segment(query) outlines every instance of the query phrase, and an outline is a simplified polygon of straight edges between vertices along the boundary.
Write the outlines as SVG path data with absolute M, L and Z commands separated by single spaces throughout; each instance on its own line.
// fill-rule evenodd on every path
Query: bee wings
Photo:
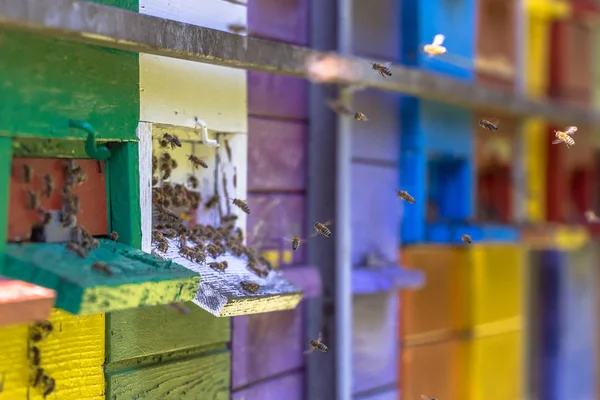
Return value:
M 563 140 L 561 139 L 557 139 L 553 141 L 552 144 L 558 144 L 563 142 Z
M 571 126 L 567 127 L 564 133 L 568 135 L 571 135 L 577 132 L 578 128 L 575 126 Z
M 436 34 L 434 37 L 432 44 L 435 46 L 439 46 L 443 44 L 445 40 L 445 36 L 442 34 Z

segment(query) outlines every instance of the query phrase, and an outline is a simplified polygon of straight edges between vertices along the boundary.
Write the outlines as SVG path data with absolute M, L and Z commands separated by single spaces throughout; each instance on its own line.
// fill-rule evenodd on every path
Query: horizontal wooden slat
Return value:
M 4 279 L 0 276 L 0 326 L 14 324 L 24 323 L 42 320 L 46 319 L 49 315 L 51 309 L 54 304 L 56 292 L 52 290 L 21 281 Z
M 309 0 L 288 0 L 284 1 L 276 0 L 253 0 L 251 5 L 248 8 L 248 27 L 251 36 L 266 38 L 302 45 L 308 45 L 309 41 L 308 21 L 309 17 Z
M 230 355 L 228 351 L 222 351 L 212 354 L 208 354 L 195 358 L 180 360 L 175 360 L 165 363 L 133 369 L 129 368 L 119 371 L 107 373 L 107 385 L 106 398 L 114 400 L 128 400 L 140 398 L 194 400 L 200 399 L 229 400 L 230 366 Z
M 107 362 L 117 362 L 129 359 L 197 347 L 201 347 L 229 341 L 230 337 L 230 326 L 229 319 L 217 318 L 190 302 L 184 306 L 191 311 L 189 315 L 179 313 L 171 307 L 167 306 L 144 307 L 136 309 L 116 311 L 109 314 L 107 320 Z
M 268 378 L 268 377 L 299 368 L 304 365 L 304 357 L 302 353 L 308 347 L 308 343 L 303 343 L 304 336 L 303 323 L 304 308 L 302 304 L 294 310 L 292 310 L 237 317 L 233 319 L 232 356 L 232 389 L 243 387 Z
M 299 78 L 253 71 L 248 71 L 248 114 L 252 116 L 269 117 L 281 119 L 287 119 L 306 120 L 308 117 L 308 94 L 309 82 L 303 79 Z
M 307 132 L 307 125 L 303 123 L 278 121 L 260 118 L 250 117 L 249 122 L 248 153 L 248 190 L 302 190 L 306 188 L 306 172 L 307 152 L 306 148 Z

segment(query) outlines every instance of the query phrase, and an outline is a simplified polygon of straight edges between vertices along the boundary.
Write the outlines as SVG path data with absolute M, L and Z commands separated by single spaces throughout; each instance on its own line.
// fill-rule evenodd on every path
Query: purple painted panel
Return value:
M 309 41 L 309 0 L 252 0 L 248 2 L 248 11 L 247 16 L 249 33 L 251 36 L 272 39 L 300 45 L 308 45 Z
M 282 119 L 293 119 L 304 120 L 308 119 L 308 81 L 303 79 L 254 71 L 248 71 L 248 111 L 249 115 L 268 117 L 274 117 Z
M 283 273 L 284 277 L 303 291 L 303 300 L 320 296 L 322 292 L 322 285 L 319 268 L 312 266 L 295 266 L 293 267 L 288 267 L 283 269 Z
M 396 197 L 395 192 L 398 181 L 398 170 L 393 168 L 367 165 L 352 163 L 352 170 L 352 256 L 353 265 L 365 265 L 365 256 L 371 252 L 388 265 L 397 265 L 397 249 L 399 245 L 400 205 L 401 200 Z
M 231 400 L 304 400 L 304 374 L 301 372 L 296 373 L 258 384 L 248 388 L 232 393 Z
M 388 161 L 398 164 L 399 156 L 399 137 L 400 131 L 398 113 L 398 95 L 387 92 L 371 90 L 365 90 L 355 94 L 353 101 L 353 108 L 367 115 L 370 121 L 362 122 L 355 122 L 352 129 L 353 135 L 352 153 L 353 157 L 367 158 Z
M 400 6 L 400 0 L 355 0 L 353 3 L 353 19 L 352 24 L 354 33 L 353 38 L 353 43 L 354 53 L 358 55 L 380 58 L 385 60 L 394 61 L 399 59 L 400 39 L 398 18 Z
M 286 371 L 291 371 L 303 367 L 304 363 L 304 357 L 303 353 L 305 349 L 303 326 L 303 302 L 296 309 L 290 310 L 236 317 L 232 318 L 232 390 L 248 385 Z M 278 398 L 289 400 L 283 396 Z
M 291 244 L 283 240 L 284 237 L 289 238 L 296 235 L 306 238 L 305 227 L 305 200 L 304 195 L 270 194 L 248 194 L 248 202 L 251 212 L 248 218 L 248 244 L 256 247 L 260 250 L 279 250 L 290 248 Z M 299 249 L 293 252 L 293 264 L 305 264 L 305 246 L 310 245 L 309 241 L 301 244 Z
M 259 190 L 304 190 L 306 186 L 306 145 L 307 127 L 305 123 L 288 122 L 251 117 L 247 120 L 249 124 L 248 153 L 248 191 Z

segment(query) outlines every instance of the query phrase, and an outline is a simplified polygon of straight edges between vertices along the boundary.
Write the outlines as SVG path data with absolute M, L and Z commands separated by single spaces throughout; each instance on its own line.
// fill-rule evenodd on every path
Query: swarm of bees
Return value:
M 31 373 L 30 374 L 30 385 L 35 388 L 40 387 L 44 398 L 46 397 L 55 391 L 56 383 L 55 379 L 48 375 L 46 371 L 41 367 L 42 361 L 41 351 L 38 346 L 38 343 L 47 338 L 53 331 L 53 326 L 49 321 L 35 322 L 30 328 L 29 331 L 30 343 L 31 341 L 29 356 Z
M 309 349 L 304 352 L 305 355 L 311 354 L 314 350 L 317 350 L 321 352 L 327 352 L 328 348 L 325 344 L 322 343 L 322 335 L 320 332 L 319 335 L 317 339 L 316 340 L 314 339 L 309 342 Z

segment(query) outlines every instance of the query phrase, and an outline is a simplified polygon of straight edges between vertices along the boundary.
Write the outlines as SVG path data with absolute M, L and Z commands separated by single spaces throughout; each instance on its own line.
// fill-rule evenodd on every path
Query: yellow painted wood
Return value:
M 4 381 L 3 389 L 0 393 L 0 400 L 22 400 L 27 398 L 29 365 L 27 357 L 28 325 L 23 324 L 0 327 L 0 386 Z
M 527 200 L 525 207 L 527 221 L 533 223 L 540 223 L 545 221 L 546 209 L 546 196 L 547 174 L 546 162 L 547 158 L 546 143 L 546 125 L 543 121 L 536 119 L 526 120 L 524 125 L 525 157 L 525 169 Z
M 588 232 L 584 227 L 580 226 L 560 226 L 557 230 L 555 237 L 556 247 L 562 250 L 569 251 L 574 251 L 579 249 L 583 247 L 590 242 L 590 236 Z
M 56 381 L 56 391 L 46 399 L 75 400 L 104 400 L 105 388 L 103 366 L 105 355 L 105 314 L 98 314 L 83 316 L 76 316 L 54 308 L 50 320 L 54 327 L 54 331 L 40 343 L 41 365 Z M 43 400 L 41 388 L 31 388 L 29 400 Z M 22 355 L 23 359 L 26 363 L 27 351 L 23 350 Z M 21 379 L 26 383 L 28 375 L 24 375 Z M 24 332 L 23 339 L 28 338 Z

